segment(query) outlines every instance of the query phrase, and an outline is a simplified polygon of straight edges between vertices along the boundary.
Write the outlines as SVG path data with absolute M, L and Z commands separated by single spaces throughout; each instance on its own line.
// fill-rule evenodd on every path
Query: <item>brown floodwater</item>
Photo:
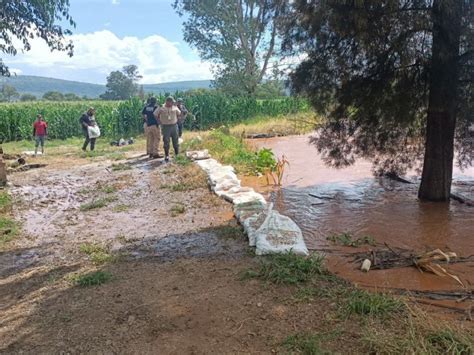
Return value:
M 285 155 L 290 164 L 286 169 L 281 189 L 271 189 L 265 186 L 265 178 L 255 179 L 243 177 L 243 183 L 253 186 L 274 203 L 276 209 L 292 218 L 301 227 L 308 248 L 323 251 L 327 254 L 329 268 L 335 273 L 363 286 L 381 288 L 396 288 L 426 290 L 462 290 L 462 286 L 449 277 L 441 277 L 412 268 L 402 268 L 386 270 L 373 270 L 366 274 L 360 271 L 360 262 L 356 263 L 347 254 L 365 250 L 385 248 L 384 243 L 392 247 L 407 249 L 416 253 L 421 253 L 439 248 L 444 251 L 452 251 L 463 257 L 474 255 L 474 208 L 453 200 L 450 204 L 421 202 L 417 198 L 418 183 L 409 184 L 373 176 L 370 162 L 360 161 L 348 168 L 336 169 L 325 166 L 315 148 L 308 144 L 308 135 L 252 140 L 251 144 L 257 147 L 271 148 L 278 157 Z M 348 231 L 356 236 L 370 235 L 376 240 L 376 247 L 365 246 L 361 248 L 340 247 L 329 241 L 326 237 Z M 453 190 L 471 199 L 474 191 L 474 167 L 464 171 L 455 168 Z M 460 278 L 467 289 L 474 289 L 474 262 L 447 265 L 446 269 Z M 414 182 L 419 179 L 415 176 L 409 176 Z

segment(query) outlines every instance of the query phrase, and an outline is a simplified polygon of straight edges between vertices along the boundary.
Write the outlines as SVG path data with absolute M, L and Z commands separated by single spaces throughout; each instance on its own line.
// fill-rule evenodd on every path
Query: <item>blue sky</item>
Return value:
M 110 71 L 120 69 L 123 65 L 136 64 L 144 77 L 142 83 L 155 83 L 171 81 L 205 79 L 211 79 L 210 63 L 201 62 L 196 52 L 183 40 L 182 29 L 183 18 L 179 17 L 172 7 L 173 0 L 71 0 L 70 13 L 77 24 L 72 37 L 75 47 L 75 53 L 72 59 L 63 53 L 51 52 L 43 42 L 37 39 L 32 41 L 32 51 L 20 53 L 15 57 L 4 57 L 4 61 L 18 74 L 45 76 L 64 79 L 98 83 L 105 83 L 107 75 Z

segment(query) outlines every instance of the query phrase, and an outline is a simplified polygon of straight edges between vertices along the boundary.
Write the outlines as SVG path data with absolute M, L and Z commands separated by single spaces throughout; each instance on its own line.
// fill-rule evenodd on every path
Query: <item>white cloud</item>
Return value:
M 119 5 L 120 4 L 120 0 L 113 0 L 111 1 L 112 5 Z
M 15 57 L 11 57 L 6 60 L 8 65 L 22 68 L 24 74 L 51 76 L 68 79 L 101 83 L 105 83 L 105 78 L 111 71 L 120 69 L 126 64 L 136 64 L 143 76 L 142 83 L 146 84 L 172 81 L 206 79 L 211 79 L 210 64 L 197 60 L 185 60 L 178 50 L 179 44 L 174 43 L 159 35 L 155 35 L 143 38 L 131 37 L 118 38 L 112 31 L 103 30 L 97 32 L 71 35 L 71 39 L 74 44 L 74 56 L 70 58 L 63 52 L 52 52 L 42 40 L 36 39 L 32 40 L 32 49 L 24 53 L 20 53 Z

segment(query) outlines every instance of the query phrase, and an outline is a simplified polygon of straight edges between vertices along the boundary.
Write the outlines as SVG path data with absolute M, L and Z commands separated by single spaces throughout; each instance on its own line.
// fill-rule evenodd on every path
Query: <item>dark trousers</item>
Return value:
M 179 153 L 179 149 L 178 134 L 177 124 L 173 124 L 169 125 L 162 125 L 162 131 L 165 156 L 169 156 L 170 144 L 170 138 L 171 138 L 175 154 L 176 155 L 180 154 Z
M 89 143 L 90 143 L 90 150 L 93 151 L 94 151 L 95 146 L 96 138 L 89 138 L 89 135 L 87 129 L 83 129 L 84 134 L 85 138 L 85 140 L 82 149 L 83 150 L 85 151 L 86 150 Z
M 179 121 L 179 119 L 177 124 L 178 132 L 178 137 L 182 137 L 183 129 L 184 122 L 183 121 Z

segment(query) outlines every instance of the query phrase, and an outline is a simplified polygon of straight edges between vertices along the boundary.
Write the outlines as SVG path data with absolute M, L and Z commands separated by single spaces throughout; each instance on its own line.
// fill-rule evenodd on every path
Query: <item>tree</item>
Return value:
M 77 95 L 73 93 L 67 93 L 65 94 L 64 95 L 64 100 L 67 101 L 80 101 L 81 99 L 82 98 Z
M 215 78 L 214 85 L 231 94 L 254 94 L 258 85 L 265 76 L 269 62 L 276 54 L 277 35 L 281 25 L 280 16 L 285 10 L 288 4 L 288 0 L 205 0 L 201 1 L 189 0 L 175 0 L 174 7 L 179 14 L 187 16 L 184 26 L 184 39 L 198 50 L 202 59 L 210 61 L 214 64 L 213 70 Z
M 20 101 L 24 102 L 29 101 L 36 101 L 37 99 L 37 97 L 36 96 L 31 94 L 25 93 L 20 96 Z
M 458 164 L 462 166 L 472 165 L 472 144 L 466 138 L 469 125 L 473 123 L 474 97 L 472 86 L 474 79 L 474 43 L 473 2 L 466 0 L 442 0 L 318 1 L 296 0 L 286 22 L 288 31 L 284 41 L 284 48 L 291 54 L 305 53 L 306 57 L 291 74 L 292 89 L 297 92 L 306 93 L 317 110 L 327 116 L 327 122 L 320 128 L 318 137 L 312 140 L 328 164 L 338 166 L 350 165 L 359 157 L 373 160 L 375 171 L 401 174 L 412 168 L 423 168 L 419 197 L 426 200 L 449 201 L 451 187 L 454 147 L 458 150 Z
M 5 84 L 4 84 L 0 93 L 0 101 L 7 102 L 13 101 L 19 97 L 19 94 L 15 87 Z
M 42 98 L 45 100 L 52 101 L 62 101 L 65 99 L 63 94 L 59 92 L 55 91 L 49 91 L 45 93 Z
M 9 55 L 16 55 L 18 43 L 21 43 L 21 49 L 27 51 L 31 49 L 30 40 L 36 37 L 42 38 L 52 50 L 65 51 L 72 57 L 73 51 L 73 43 L 65 40 L 65 35 L 71 34 L 71 30 L 64 30 L 56 23 L 65 20 L 72 26 L 76 26 L 69 14 L 69 0 L 44 0 L 40 1 L 24 0 L 20 1 L 16 0 L 2 0 L 0 3 L 0 51 Z M 0 57 L 0 76 L 10 76 L 8 68 Z
M 100 96 L 102 99 L 109 100 L 119 100 L 128 99 L 137 94 L 138 88 L 136 82 L 143 77 L 139 75 L 137 66 L 133 65 L 129 65 L 123 67 L 122 71 L 115 71 L 111 72 L 107 78 L 107 82 L 106 86 L 107 90 L 104 94 Z

